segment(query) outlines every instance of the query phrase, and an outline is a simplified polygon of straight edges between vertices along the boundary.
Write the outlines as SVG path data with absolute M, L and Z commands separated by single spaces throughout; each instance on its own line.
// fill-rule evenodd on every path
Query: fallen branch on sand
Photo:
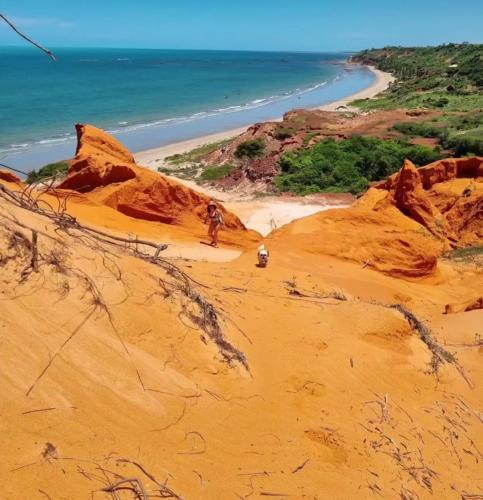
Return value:
M 154 476 L 154 475 L 147 471 L 144 466 L 138 463 L 124 458 L 116 459 L 116 462 L 121 463 L 130 464 L 134 466 L 140 470 L 144 475 L 154 482 L 159 490 L 159 494 L 161 495 L 161 498 L 174 498 L 180 500 L 183 498 L 180 496 L 171 489 L 164 484 L 159 482 Z M 143 483 L 138 480 L 141 484 Z
M 53 355 L 32 384 L 27 391 L 25 395 L 28 397 L 33 390 L 37 384 L 45 374 L 56 358 L 60 354 L 63 349 L 74 337 L 82 328 L 87 322 L 97 309 L 97 305 L 95 305 L 88 314 L 84 317 L 80 323 L 69 335 L 59 347 Z
M 120 480 L 110 486 L 106 487 L 101 490 L 107 492 L 114 494 L 120 490 L 129 490 L 133 492 L 137 496 L 135 497 L 144 500 L 149 500 L 147 495 L 143 483 L 137 478 L 126 478 L 121 480 Z M 117 498 L 116 494 L 113 498 Z M 127 484 L 130 486 L 123 486 Z
M 405 306 L 400 304 L 383 305 L 396 310 L 403 315 L 411 327 L 417 331 L 421 339 L 426 345 L 432 354 L 431 366 L 433 373 L 437 373 L 440 366 L 446 363 L 452 364 L 462 376 L 470 388 L 474 388 L 473 384 L 464 371 L 463 367 L 458 362 L 455 356 L 443 348 L 434 338 L 430 330 L 422 321 L 418 319 L 414 313 Z
M 0 183 L 0 197 L 21 208 L 31 211 L 48 218 L 57 226 L 57 230 L 64 231 L 74 237 L 79 237 L 75 232 L 82 233 L 97 241 L 113 245 L 124 250 L 128 250 L 136 257 L 161 267 L 177 282 L 171 284 L 196 306 L 197 310 L 187 311 L 188 315 L 194 323 L 204 331 L 213 342 L 217 345 L 222 356 L 227 363 L 238 362 L 249 372 L 249 367 L 245 355 L 228 341 L 223 333 L 216 308 L 191 285 L 196 284 L 208 288 L 195 280 L 173 263 L 159 256 L 160 252 L 168 246 L 146 240 L 130 239 L 110 234 L 106 232 L 83 225 L 66 212 L 66 203 L 61 201 L 59 196 L 53 188 L 53 180 L 42 181 L 49 194 L 57 198 L 58 206 L 57 211 L 48 203 L 33 194 L 35 190 L 29 185 L 19 193 L 11 190 Z M 139 245 L 147 246 L 156 249 L 153 256 L 139 250 Z M 134 246 L 126 247 L 119 243 L 126 243 Z

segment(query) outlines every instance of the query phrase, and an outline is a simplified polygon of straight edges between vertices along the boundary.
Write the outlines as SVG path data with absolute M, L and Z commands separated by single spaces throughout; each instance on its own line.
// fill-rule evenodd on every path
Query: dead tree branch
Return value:
M 143 483 L 137 478 L 126 478 L 121 480 L 120 480 L 110 486 L 106 487 L 101 490 L 110 493 L 115 493 L 121 489 L 127 489 L 133 491 L 133 492 L 139 500 L 149 500 L 145 490 Z M 122 486 L 128 484 L 131 486 Z
M 431 367 L 436 374 L 440 366 L 445 363 L 449 363 L 453 365 L 461 375 L 471 389 L 475 388 L 473 384 L 466 374 L 454 355 L 449 352 L 439 345 L 432 335 L 430 329 L 410 310 L 402 304 L 393 304 L 385 306 L 396 310 L 403 315 L 411 327 L 417 331 L 421 340 L 424 342 L 432 354 Z
M 154 476 L 154 475 L 147 471 L 144 466 L 137 462 L 122 458 L 116 460 L 119 463 L 123 463 L 130 464 L 136 467 L 147 477 L 156 484 L 159 489 L 159 492 L 162 498 L 174 498 L 180 500 L 183 498 L 180 496 L 164 484 L 159 482 Z
M 0 19 L 3 19 L 7 25 L 22 38 L 26 40 L 29 43 L 33 45 L 48 55 L 53 61 L 57 61 L 56 57 L 53 52 L 46 48 L 41 45 L 20 31 L 5 15 L 0 13 Z
M 49 203 L 45 202 L 46 208 L 40 205 L 41 200 L 33 195 L 34 190 L 27 187 L 19 193 L 15 192 L 0 183 L 0 196 L 19 207 L 39 214 L 50 219 L 58 228 L 72 235 L 71 231 L 78 231 L 100 241 L 126 249 L 118 243 L 121 242 L 130 244 L 135 243 L 134 247 L 129 249 L 134 256 L 159 266 L 175 279 L 176 283 L 173 287 L 182 293 L 197 307 L 198 311 L 189 310 L 188 315 L 195 324 L 208 334 L 210 339 L 216 343 L 223 358 L 229 363 L 238 362 L 249 372 L 249 367 L 245 355 L 228 341 L 224 336 L 216 308 L 197 291 L 192 287 L 193 283 L 203 287 L 209 288 L 195 280 L 176 265 L 166 259 L 160 258 L 159 253 L 167 247 L 147 240 L 134 240 L 110 234 L 106 232 L 83 225 L 65 211 L 65 206 L 58 210 L 54 209 Z M 138 249 L 138 245 L 144 245 L 156 249 L 154 255 L 147 254 Z M 47 190 L 52 194 L 52 182 L 46 181 Z
M 62 350 L 82 328 L 87 322 L 97 309 L 97 305 L 95 305 L 91 310 L 84 318 L 81 322 L 70 334 L 59 347 L 51 358 L 33 383 L 27 391 L 26 396 L 28 397 L 39 381 L 45 374 L 56 358 Z

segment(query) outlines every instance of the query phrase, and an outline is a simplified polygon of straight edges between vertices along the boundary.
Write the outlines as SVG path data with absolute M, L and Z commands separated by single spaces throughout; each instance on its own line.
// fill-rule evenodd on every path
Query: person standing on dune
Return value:
M 208 203 L 207 212 L 206 223 L 209 221 L 208 235 L 211 239 L 210 245 L 214 247 L 218 247 L 218 233 L 221 228 L 223 224 L 223 217 L 221 212 L 216 203 L 212 200 Z

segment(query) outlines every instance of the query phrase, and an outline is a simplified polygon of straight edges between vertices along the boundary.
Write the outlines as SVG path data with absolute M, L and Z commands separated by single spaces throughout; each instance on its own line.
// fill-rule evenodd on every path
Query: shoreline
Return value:
M 173 155 L 186 153 L 196 148 L 209 144 L 233 138 L 245 132 L 252 124 L 250 125 L 236 128 L 224 131 L 206 135 L 153 148 L 134 153 L 134 156 L 137 163 L 147 168 L 154 169 L 165 165 L 166 158 Z M 337 108 L 344 107 L 349 111 L 348 104 L 357 99 L 372 98 L 389 87 L 389 86 L 395 79 L 391 74 L 379 70 L 372 66 L 364 66 L 372 72 L 375 77 L 375 81 L 367 88 L 343 98 L 330 103 L 307 109 L 326 111 L 336 111 Z M 282 116 L 271 120 L 272 122 L 282 121 Z

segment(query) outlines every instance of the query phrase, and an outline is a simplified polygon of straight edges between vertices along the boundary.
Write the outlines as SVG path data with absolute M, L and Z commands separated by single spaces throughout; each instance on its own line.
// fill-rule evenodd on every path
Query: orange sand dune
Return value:
M 481 464 L 483 448 L 481 310 L 459 306 L 479 303 L 483 273 L 480 266 L 439 257 L 450 243 L 459 245 L 478 232 L 472 228 L 439 235 L 399 209 L 391 189 L 372 189 L 354 208 L 333 210 L 293 222 L 270 235 L 265 241 L 271 252 L 269 267 L 256 268 L 256 234 L 252 236 L 230 214 L 233 245 L 247 237 L 246 251 L 235 261 L 212 263 L 169 259 L 160 265 L 136 257 L 122 246 L 111 245 L 73 227 L 65 231 L 50 219 L 9 202 L 0 191 L 0 304 L 0 380 L 0 439 L 0 479 L 6 500 L 46 498 L 117 498 L 106 490 L 126 478 L 138 481 L 119 484 L 118 499 L 135 499 L 133 488 L 144 489 L 146 498 L 168 497 L 209 499 L 254 498 L 370 499 L 375 497 L 411 499 L 474 498 L 482 492 Z M 149 181 L 124 153 L 100 152 L 106 144 L 97 131 L 84 158 L 80 152 L 61 193 L 68 197 L 67 210 L 82 223 L 123 233 L 132 232 L 154 240 L 192 241 L 193 232 L 204 229 L 194 210 L 207 200 L 158 176 Z M 458 178 L 433 184 L 424 194 L 443 215 L 448 213 L 437 193 L 473 200 Z M 118 209 L 130 201 L 126 194 L 133 192 L 142 205 L 143 217 Z M 38 231 L 38 270 L 31 269 L 34 255 L 31 230 Z M 170 225 L 144 216 L 148 212 L 172 218 Z M 409 322 L 400 310 L 413 312 L 418 323 Z M 164 184 L 170 201 L 158 203 Z M 146 190 L 161 178 L 158 192 Z M 87 190 L 80 185 L 87 180 L 97 187 Z M 42 195 L 55 207 L 56 195 Z M 408 184 L 417 201 L 422 192 Z M 186 282 L 173 265 L 190 276 Z
M 456 347 L 473 344 L 482 322 L 482 310 L 443 315 L 445 303 L 460 302 L 478 291 L 482 271 L 442 262 L 438 280 L 402 281 L 347 261 L 298 250 L 295 241 L 283 252 L 274 249 L 268 269 L 257 269 L 255 249 L 230 264 L 178 263 L 198 282 L 191 285 L 217 308 L 225 337 L 247 357 L 250 373 L 238 363 L 226 364 L 212 340 L 190 316 L 190 300 L 168 286 L 175 279 L 156 265 L 129 256 L 120 248 L 102 244 L 75 232 L 59 234 L 49 220 L 2 202 L 1 254 L 2 341 L 0 345 L 2 385 L 0 475 L 3 499 L 43 498 L 44 493 L 53 498 L 112 498 L 99 490 L 123 477 L 139 478 L 148 492 L 155 494 L 155 482 L 124 458 L 135 462 L 183 498 L 231 498 L 274 495 L 283 498 L 372 498 L 376 490 L 384 497 L 451 498 L 480 491 L 482 370 L 481 348 Z M 472 389 L 452 364 L 441 365 L 438 377 L 429 373 L 431 352 L 400 314 L 378 304 L 402 302 L 424 320 L 440 343 L 456 354 Z M 21 279 L 22 270 L 29 265 L 30 251 L 13 229 L 29 237 L 28 227 L 39 230 L 40 270 Z M 126 490 L 118 498 L 134 498 Z
M 319 213 L 292 223 L 273 233 L 268 238 L 266 243 L 273 251 L 293 253 L 306 252 L 316 255 L 330 255 L 338 258 L 351 260 L 397 277 L 419 277 L 433 274 L 436 270 L 439 247 L 428 234 L 419 232 L 418 224 L 394 211 L 383 213 L 357 208 L 331 210 Z

